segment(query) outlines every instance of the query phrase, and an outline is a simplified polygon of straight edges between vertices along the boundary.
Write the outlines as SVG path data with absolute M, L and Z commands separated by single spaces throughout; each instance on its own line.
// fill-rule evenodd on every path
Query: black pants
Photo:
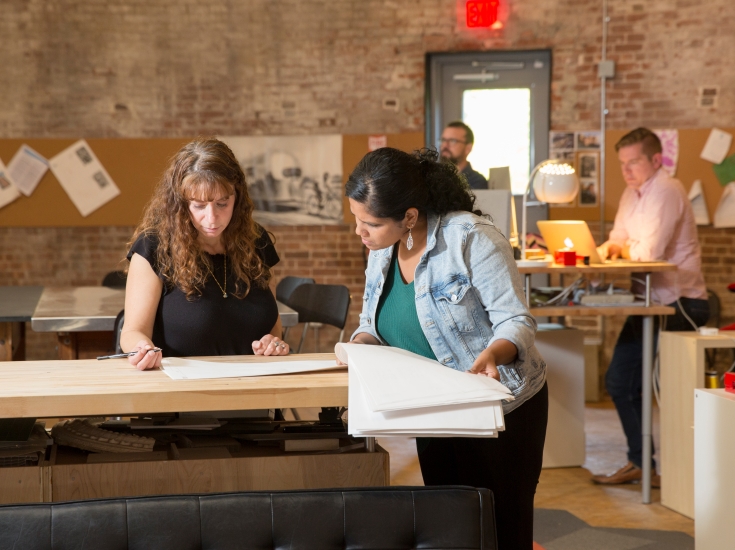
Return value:
M 424 484 L 428 486 L 447 485 L 463 485 L 490 489 L 494 496 L 499 550 L 533 550 L 533 502 L 541 470 L 548 414 L 548 389 L 545 383 L 543 388 L 528 401 L 505 416 L 505 431 L 500 432 L 498 438 L 417 438 L 417 448 Z
M 637 466 L 642 468 L 642 382 L 643 322 L 641 316 L 629 316 L 626 321 L 618 338 L 605 378 L 606 389 L 612 398 L 617 410 L 628 445 L 628 460 Z M 693 331 L 694 327 L 684 315 L 683 310 L 697 326 L 705 325 L 709 316 L 709 305 L 707 300 L 683 298 L 679 300 L 682 307 L 676 302 L 667 305 L 675 308 L 676 314 L 665 317 L 664 330 L 677 331 Z M 654 347 L 657 344 L 659 321 L 655 316 L 654 321 Z M 656 462 L 652 460 L 652 467 L 655 473 Z M 654 455 L 653 441 L 651 438 L 651 450 Z

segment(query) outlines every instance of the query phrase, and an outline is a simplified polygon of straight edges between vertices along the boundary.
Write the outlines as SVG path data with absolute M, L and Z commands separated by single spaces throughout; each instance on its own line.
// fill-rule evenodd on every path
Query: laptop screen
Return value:
M 577 254 L 583 256 L 590 256 L 590 264 L 600 264 L 602 262 L 597 252 L 596 245 L 586 221 L 572 220 L 543 220 L 537 222 L 537 226 L 547 246 L 550 253 L 554 254 L 556 250 L 568 247 L 576 251 Z

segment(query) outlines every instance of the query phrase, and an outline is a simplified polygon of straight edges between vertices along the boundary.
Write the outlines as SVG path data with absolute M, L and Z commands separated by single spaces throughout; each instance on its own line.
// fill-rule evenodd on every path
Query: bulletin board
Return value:
M 120 190 L 120 194 L 86 217 L 81 215 L 49 169 L 30 197 L 22 196 L 0 210 L 0 226 L 11 227 L 44 227 L 55 226 L 62 227 L 85 226 L 133 226 L 139 223 L 145 206 L 171 158 L 189 139 L 86 139 L 89 145 Z M 25 143 L 49 160 L 79 139 L 0 139 L 0 158 L 7 165 L 20 147 Z
M 161 139 L 86 139 L 89 145 L 120 190 L 120 194 L 86 217 L 81 215 L 51 171 L 47 171 L 30 198 L 22 196 L 0 210 L 0 227 L 49 227 L 108 226 L 134 226 L 138 224 L 154 188 L 160 179 L 170 159 L 176 152 L 193 138 Z M 7 165 L 20 147 L 25 143 L 49 160 L 54 156 L 76 142 L 78 138 L 64 139 L 0 139 L 0 158 Z M 342 158 L 344 181 L 360 159 L 369 151 L 369 135 L 343 135 Z M 424 135 L 420 132 L 384 135 L 388 146 L 408 151 L 423 147 Z M 344 210 L 344 223 L 354 223 L 347 205 Z
M 345 184 L 349 175 L 365 154 L 366 155 L 370 150 L 369 142 L 371 135 L 367 134 L 355 134 L 353 135 L 343 135 L 343 139 L 342 143 L 343 147 L 343 171 Z M 419 149 L 425 146 L 425 136 L 423 132 L 411 132 L 413 133 L 390 134 L 386 134 L 385 146 L 409 152 Z M 344 222 L 349 224 L 354 222 L 354 218 L 350 211 L 348 199 L 344 196 L 343 201 L 343 214 Z
M 687 193 L 696 179 L 701 180 L 708 211 L 712 221 L 724 188 L 719 182 L 712 168 L 713 164 L 700 158 L 700 154 L 710 134 L 711 128 L 678 130 L 679 142 L 679 156 L 675 178 L 681 181 Z M 605 151 L 606 155 L 605 178 L 605 221 L 613 221 L 615 216 L 620 198 L 626 186 L 619 165 L 614 144 L 630 130 L 608 130 L 605 135 Z M 574 219 L 590 221 L 600 221 L 600 206 L 593 208 L 576 206 L 572 208 L 553 206 L 549 210 L 550 219 Z M 735 128 L 719 128 L 722 130 L 735 135 Z M 728 154 L 735 154 L 735 139 Z

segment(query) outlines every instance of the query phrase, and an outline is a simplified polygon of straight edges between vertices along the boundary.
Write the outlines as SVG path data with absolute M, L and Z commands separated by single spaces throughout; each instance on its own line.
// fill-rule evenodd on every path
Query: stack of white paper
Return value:
M 504 429 L 504 424 L 501 400 L 513 400 L 511 392 L 499 382 L 491 378 L 460 372 L 418 355 L 392 347 L 351 344 L 338 344 L 336 351 L 339 358 L 349 365 L 349 434 L 359 436 L 444 436 L 497 437 L 497 432 Z
M 334 360 L 320 361 L 275 361 L 253 362 L 213 362 L 170 357 L 162 359 L 162 371 L 174 380 L 193 380 L 227 378 L 264 376 L 280 374 L 293 374 L 305 372 L 340 369 L 345 367 L 336 364 Z

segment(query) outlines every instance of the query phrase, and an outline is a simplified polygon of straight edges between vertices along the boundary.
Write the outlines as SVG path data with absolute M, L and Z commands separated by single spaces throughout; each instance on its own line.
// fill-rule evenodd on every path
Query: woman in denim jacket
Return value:
M 495 438 L 417 438 L 417 450 L 425 485 L 469 485 L 494 491 L 499 549 L 532 549 L 533 501 L 541 468 L 548 409 L 546 365 L 533 344 L 537 325 L 524 304 L 521 280 L 508 242 L 492 223 L 478 211 L 473 212 L 474 196 L 454 165 L 439 161 L 436 151 L 426 150 L 410 154 L 386 147 L 367 154 L 350 175 L 345 190 L 356 221 L 356 232 L 370 251 L 360 325 L 352 337 L 352 342 L 399 347 L 439 361 L 449 368 L 498 379 L 513 392 L 515 400 L 503 404 L 506 428 Z

